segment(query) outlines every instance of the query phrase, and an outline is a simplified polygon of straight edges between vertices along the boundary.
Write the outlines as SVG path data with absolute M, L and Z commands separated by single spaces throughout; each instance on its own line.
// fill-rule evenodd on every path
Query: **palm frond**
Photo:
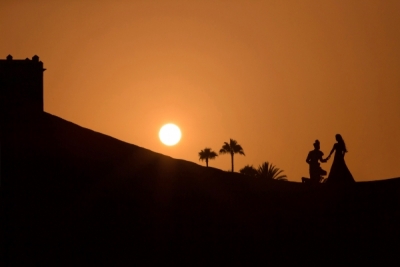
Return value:
M 234 154 L 238 153 L 242 155 L 245 155 L 243 149 L 240 145 L 237 144 L 237 141 L 230 138 L 230 139 L 229 143 L 225 142 L 224 143 L 222 147 L 219 151 L 220 154 L 229 154 L 231 155 L 232 169 L 232 173 L 234 170 L 234 166 L 233 162 Z
M 210 148 L 204 148 L 206 149 L 202 150 L 198 153 L 199 157 L 199 160 L 202 161 L 209 159 L 214 159 L 218 156 L 216 152 L 212 151 L 212 149 Z
M 284 171 L 271 164 L 268 162 L 264 162 L 264 163 L 260 165 L 257 171 L 258 172 L 257 176 L 261 178 L 271 180 L 269 179 L 280 180 L 287 180 L 287 176 L 283 174 L 280 174 Z
M 224 142 L 224 144 L 220 150 L 219 153 L 222 154 L 230 153 L 231 152 L 231 148 L 229 144 L 226 142 Z

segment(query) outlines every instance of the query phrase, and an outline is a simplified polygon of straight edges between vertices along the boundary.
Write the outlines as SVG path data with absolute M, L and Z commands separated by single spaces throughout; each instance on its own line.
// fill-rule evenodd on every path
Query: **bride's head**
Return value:
M 336 134 L 336 137 L 335 135 L 337 142 L 338 140 L 338 143 L 342 145 L 344 149 L 345 152 L 347 152 L 346 146 L 344 141 L 341 135 L 340 134 Z

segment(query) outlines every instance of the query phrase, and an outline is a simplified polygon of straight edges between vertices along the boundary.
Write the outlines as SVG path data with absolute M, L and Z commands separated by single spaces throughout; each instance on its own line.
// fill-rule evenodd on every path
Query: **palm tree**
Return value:
M 258 167 L 257 174 L 258 172 L 257 177 L 258 177 L 269 180 L 273 179 L 276 180 L 282 180 L 287 181 L 287 176 L 283 174 L 281 174 L 283 171 L 268 162 L 264 162 L 263 164 Z
M 237 144 L 237 141 L 230 139 L 230 143 L 224 142 L 224 144 L 220 150 L 219 153 L 222 154 L 228 154 L 228 152 L 231 156 L 232 173 L 233 171 L 234 173 L 234 162 L 233 157 L 234 159 L 234 154 L 239 153 L 237 154 L 245 155 L 245 154 L 241 145 Z
M 258 173 L 256 169 L 252 166 L 254 165 L 247 165 L 243 167 L 240 171 L 240 173 L 245 175 L 248 176 L 252 177 L 256 177 Z
M 212 151 L 211 148 L 205 148 L 205 149 L 200 151 L 199 154 L 199 160 L 201 161 L 205 160 L 206 161 L 206 165 L 208 168 L 208 160 L 210 159 L 214 159 L 218 156 L 216 152 Z

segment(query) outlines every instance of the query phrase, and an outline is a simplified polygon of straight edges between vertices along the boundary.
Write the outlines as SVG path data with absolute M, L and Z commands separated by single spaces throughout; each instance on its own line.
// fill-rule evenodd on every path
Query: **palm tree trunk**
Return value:
M 206 158 L 206 167 L 208 167 L 208 158 Z
M 234 160 L 233 159 L 234 155 L 235 154 L 231 153 L 231 160 L 232 172 L 234 172 Z

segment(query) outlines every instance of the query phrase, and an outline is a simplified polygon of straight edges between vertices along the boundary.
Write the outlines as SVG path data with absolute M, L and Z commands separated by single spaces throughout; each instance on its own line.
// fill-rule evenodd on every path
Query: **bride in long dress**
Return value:
M 346 146 L 344 140 L 340 134 L 336 134 L 337 143 L 335 143 L 331 151 L 326 160 L 330 160 L 329 159 L 333 152 L 335 152 L 334 158 L 329 175 L 326 181 L 326 183 L 334 184 L 339 183 L 351 183 L 355 182 L 355 181 L 347 166 L 345 162 L 344 157 L 347 152 Z

